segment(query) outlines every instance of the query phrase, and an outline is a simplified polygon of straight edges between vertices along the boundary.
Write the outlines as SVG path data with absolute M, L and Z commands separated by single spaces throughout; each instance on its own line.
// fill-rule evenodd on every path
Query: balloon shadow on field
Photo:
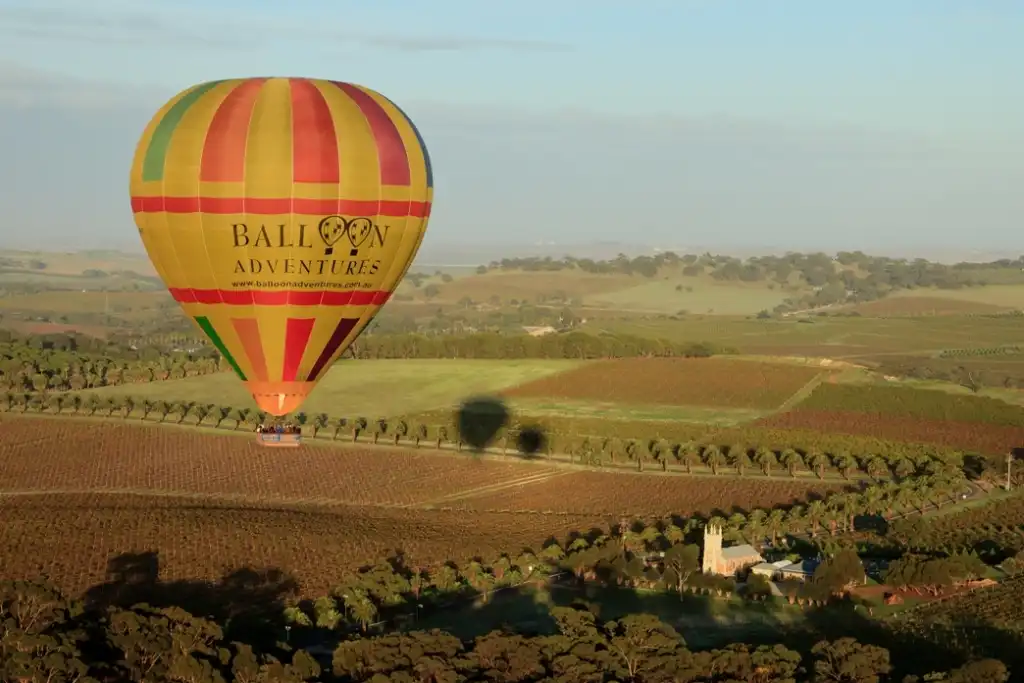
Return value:
M 504 401 L 497 397 L 479 396 L 466 399 L 459 407 L 456 413 L 456 425 L 459 437 L 475 453 L 482 453 L 495 442 L 500 431 L 507 426 L 510 420 L 510 413 Z
M 501 437 L 503 450 L 510 446 L 523 458 L 533 458 L 547 449 L 547 439 L 540 425 L 527 425 L 510 430 L 511 412 L 504 400 L 495 396 L 474 396 L 463 401 L 456 412 L 456 424 L 459 440 L 468 446 L 473 453 L 480 454 L 495 446 Z
M 156 608 L 179 607 L 197 617 L 204 617 L 216 622 L 225 630 L 225 640 L 238 639 L 253 643 L 272 644 L 280 640 L 285 632 L 284 612 L 287 602 L 298 594 L 299 584 L 291 575 L 277 568 L 258 568 L 244 567 L 229 570 L 217 581 L 197 579 L 161 580 L 158 552 L 153 550 L 140 553 L 123 553 L 108 559 L 106 581 L 87 590 L 84 596 L 86 609 L 101 610 L 111 607 L 127 608 L 144 603 Z

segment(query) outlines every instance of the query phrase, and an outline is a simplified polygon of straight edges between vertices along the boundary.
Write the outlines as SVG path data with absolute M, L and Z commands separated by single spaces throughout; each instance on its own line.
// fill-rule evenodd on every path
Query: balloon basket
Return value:
M 261 433 L 257 435 L 257 441 L 260 445 L 268 447 L 299 447 L 301 444 L 301 435 L 297 434 L 291 434 Z

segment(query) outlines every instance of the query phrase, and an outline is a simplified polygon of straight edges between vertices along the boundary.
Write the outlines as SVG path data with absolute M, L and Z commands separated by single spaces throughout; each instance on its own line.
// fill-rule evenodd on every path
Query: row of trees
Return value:
M 754 646 L 739 644 L 708 651 L 691 650 L 676 630 L 652 615 L 636 614 L 603 621 L 587 610 L 570 607 L 552 607 L 553 634 L 529 637 L 499 630 L 466 642 L 442 631 L 408 631 L 363 638 L 352 635 L 334 646 L 327 656 L 318 656 L 321 648 L 297 649 L 286 643 L 266 644 L 227 639 L 224 625 L 173 606 L 89 607 L 70 601 L 49 585 L 25 582 L 0 583 L 0 679 L 7 681 L 95 683 L 114 680 L 141 683 L 294 683 L 328 681 L 411 683 L 415 681 L 598 683 L 605 681 L 703 683 L 875 683 L 892 680 L 897 666 L 886 649 L 847 638 L 818 641 L 804 653 L 779 645 Z M 1010 674 L 1002 661 L 977 660 L 952 670 L 902 679 L 908 683 L 922 680 L 967 683 L 1006 683 Z M 918 668 L 921 662 L 905 662 L 903 668 Z
M 528 425 L 514 423 L 495 430 L 485 447 L 491 452 L 512 453 L 533 457 L 545 456 L 587 466 L 628 466 L 641 471 L 653 466 L 663 471 L 745 475 L 756 471 L 765 476 L 783 475 L 793 477 L 812 473 L 821 480 L 836 473 L 848 480 L 863 475 L 882 481 L 894 476 L 901 480 L 918 474 L 962 473 L 963 454 L 951 452 L 920 453 L 916 456 L 882 453 L 855 454 L 848 452 L 828 453 L 796 445 L 779 450 L 746 444 L 672 443 L 665 439 L 602 438 L 568 434 L 546 434 Z M 40 412 L 130 418 L 236 430 L 251 429 L 268 422 L 270 416 L 258 410 L 192 402 L 180 402 L 96 394 L 36 394 L 8 391 L 0 395 L 0 409 L 13 412 Z M 307 437 L 351 442 L 469 450 L 477 437 L 460 434 L 458 417 L 448 424 L 436 425 L 399 420 L 340 417 L 300 412 L 284 419 L 299 426 Z
M 892 290 L 925 287 L 956 288 L 986 284 L 1002 273 L 1021 269 L 1022 261 L 1006 259 L 987 263 L 962 263 L 953 266 L 920 259 L 911 260 L 867 255 L 861 252 L 840 252 L 833 256 L 823 253 L 790 253 L 780 256 L 760 256 L 743 259 L 726 255 L 690 254 L 680 255 L 670 251 L 650 256 L 627 257 L 621 254 L 614 259 L 606 260 L 566 257 L 560 259 L 535 257 L 503 259 L 478 268 L 479 273 L 495 270 L 555 271 L 576 269 L 590 273 L 621 273 L 652 278 L 668 269 L 681 269 L 682 275 L 695 276 L 707 274 L 716 279 L 753 282 L 769 281 L 784 285 L 798 282 L 810 287 L 823 288 L 834 285 L 859 292 L 861 300 L 877 298 Z
M 159 356 L 150 360 L 125 360 L 64 351 L 35 351 L 23 346 L 7 345 L 0 347 L 0 390 L 12 392 L 63 392 L 127 384 L 149 382 L 223 372 L 225 364 L 218 358 L 209 356 L 193 356 L 186 354 Z

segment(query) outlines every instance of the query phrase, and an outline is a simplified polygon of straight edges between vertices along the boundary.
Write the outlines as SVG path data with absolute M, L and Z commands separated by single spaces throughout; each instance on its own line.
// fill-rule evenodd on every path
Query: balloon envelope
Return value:
M 433 180 L 428 152 L 414 124 L 392 101 L 367 88 L 347 83 L 299 78 L 253 78 L 205 82 L 174 96 L 152 119 L 138 143 L 130 178 L 131 203 L 137 227 L 151 261 L 172 294 L 250 390 L 261 409 L 278 416 L 295 411 L 338 356 L 356 339 L 404 276 L 424 237 L 432 200 Z

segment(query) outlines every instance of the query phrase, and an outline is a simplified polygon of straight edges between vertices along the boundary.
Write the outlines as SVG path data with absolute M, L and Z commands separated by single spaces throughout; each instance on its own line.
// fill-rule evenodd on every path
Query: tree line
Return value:
M 108 355 L 58 345 L 47 347 L 32 346 L 20 341 L 0 343 L 0 390 L 11 392 L 64 392 L 134 383 L 149 382 L 222 372 L 224 364 L 220 358 L 212 354 L 162 353 L 158 352 L 139 354 L 124 353 L 122 349 L 106 347 Z
M 502 629 L 465 641 L 441 630 L 407 630 L 368 636 L 350 633 L 328 645 L 295 647 L 285 637 L 271 642 L 245 632 L 247 613 L 234 618 L 200 617 L 174 605 L 107 605 L 71 600 L 44 582 L 10 581 L 0 584 L 0 680 L 73 683 L 127 682 L 136 683 L 295 683 L 322 681 L 381 683 L 445 682 L 599 683 L 615 681 L 637 683 L 861 683 L 937 681 L 964 683 L 1004 683 L 1010 678 L 1007 666 L 996 659 L 979 659 L 940 671 L 920 653 L 901 662 L 885 648 L 846 637 L 831 640 L 821 639 L 801 651 L 787 646 L 735 644 L 712 650 L 691 649 L 675 628 L 650 614 L 633 614 L 606 620 L 582 607 L 551 607 L 552 632 L 530 636 Z
M 477 272 L 521 270 L 532 272 L 575 270 L 598 274 L 618 273 L 653 278 L 669 269 L 679 269 L 682 275 L 692 277 L 707 275 L 717 280 L 755 282 L 764 281 L 783 287 L 797 283 L 817 290 L 805 300 L 816 306 L 845 300 L 866 301 L 880 298 L 895 290 L 928 287 L 952 289 L 983 285 L 999 281 L 1007 271 L 1019 271 L 1024 265 L 1024 259 L 1004 259 L 986 263 L 961 263 L 949 265 L 918 259 L 910 260 L 868 255 L 859 251 L 831 254 L 819 253 L 790 253 L 780 256 L 757 256 L 744 259 L 726 255 L 700 254 L 678 254 L 668 251 L 651 256 L 643 255 L 631 258 L 622 254 L 609 260 L 566 257 L 559 259 L 548 257 L 507 258 L 479 267 Z

